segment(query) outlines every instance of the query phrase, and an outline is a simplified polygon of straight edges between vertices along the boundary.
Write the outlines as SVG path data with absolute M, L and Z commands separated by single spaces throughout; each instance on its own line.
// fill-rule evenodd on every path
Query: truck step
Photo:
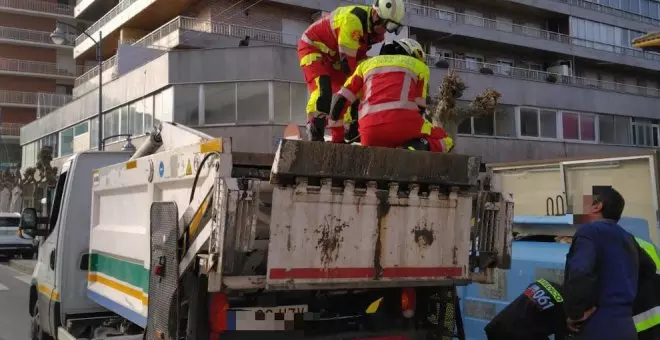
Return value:
M 316 178 L 329 178 L 340 182 L 347 179 L 355 181 L 357 185 L 371 181 L 382 183 L 395 182 L 403 184 L 410 183 L 425 185 L 472 187 L 477 185 L 480 163 L 480 157 L 467 155 L 436 153 L 388 148 L 368 147 L 340 144 L 315 142 L 285 139 L 280 143 L 271 172 L 271 183 L 283 185 L 294 184 L 297 177 Z

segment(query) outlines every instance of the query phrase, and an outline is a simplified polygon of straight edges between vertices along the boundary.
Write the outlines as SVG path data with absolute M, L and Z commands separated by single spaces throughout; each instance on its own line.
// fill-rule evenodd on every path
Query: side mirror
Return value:
M 42 228 L 41 230 L 39 227 L 40 218 L 38 217 L 36 209 L 32 208 L 25 208 L 22 212 L 20 221 L 19 226 L 19 230 L 22 235 L 23 233 L 32 237 L 39 236 L 46 236 L 46 230 Z

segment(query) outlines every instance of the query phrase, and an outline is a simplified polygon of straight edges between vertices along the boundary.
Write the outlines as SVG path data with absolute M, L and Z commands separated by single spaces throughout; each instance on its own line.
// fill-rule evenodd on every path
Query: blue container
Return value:
M 495 270 L 495 284 L 485 285 L 473 283 L 464 287 L 460 287 L 458 293 L 461 298 L 461 308 L 467 340 L 487 340 L 483 329 L 487 323 L 513 300 L 518 297 L 529 284 L 535 280 L 542 278 L 559 283 L 563 283 L 565 260 L 570 245 L 554 242 L 514 241 L 512 249 L 512 264 L 510 270 Z M 562 216 L 515 216 L 514 224 L 534 225 L 538 235 L 543 235 L 543 228 L 572 227 L 573 219 L 572 214 Z M 619 224 L 633 234 L 646 240 L 652 242 L 649 238 L 648 222 L 640 218 L 623 217 Z

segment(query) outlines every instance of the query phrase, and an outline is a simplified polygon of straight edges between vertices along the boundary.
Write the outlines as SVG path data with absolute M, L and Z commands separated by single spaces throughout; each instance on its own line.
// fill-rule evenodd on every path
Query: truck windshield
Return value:
M 20 220 L 20 218 L 16 217 L 0 217 L 0 228 L 5 227 L 18 227 Z

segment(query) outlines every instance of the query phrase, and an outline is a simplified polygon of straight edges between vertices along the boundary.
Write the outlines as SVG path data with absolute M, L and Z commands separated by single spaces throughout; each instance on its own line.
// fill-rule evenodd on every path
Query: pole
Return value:
M 103 79 L 102 75 L 103 71 L 102 66 L 103 61 L 102 60 L 102 33 L 103 32 L 99 31 L 99 38 L 96 44 L 96 48 L 98 67 L 98 74 L 99 72 L 98 81 L 99 81 L 98 88 L 98 151 L 104 151 L 103 128 L 103 107 L 102 103 L 103 95 L 102 89 L 103 85 Z

